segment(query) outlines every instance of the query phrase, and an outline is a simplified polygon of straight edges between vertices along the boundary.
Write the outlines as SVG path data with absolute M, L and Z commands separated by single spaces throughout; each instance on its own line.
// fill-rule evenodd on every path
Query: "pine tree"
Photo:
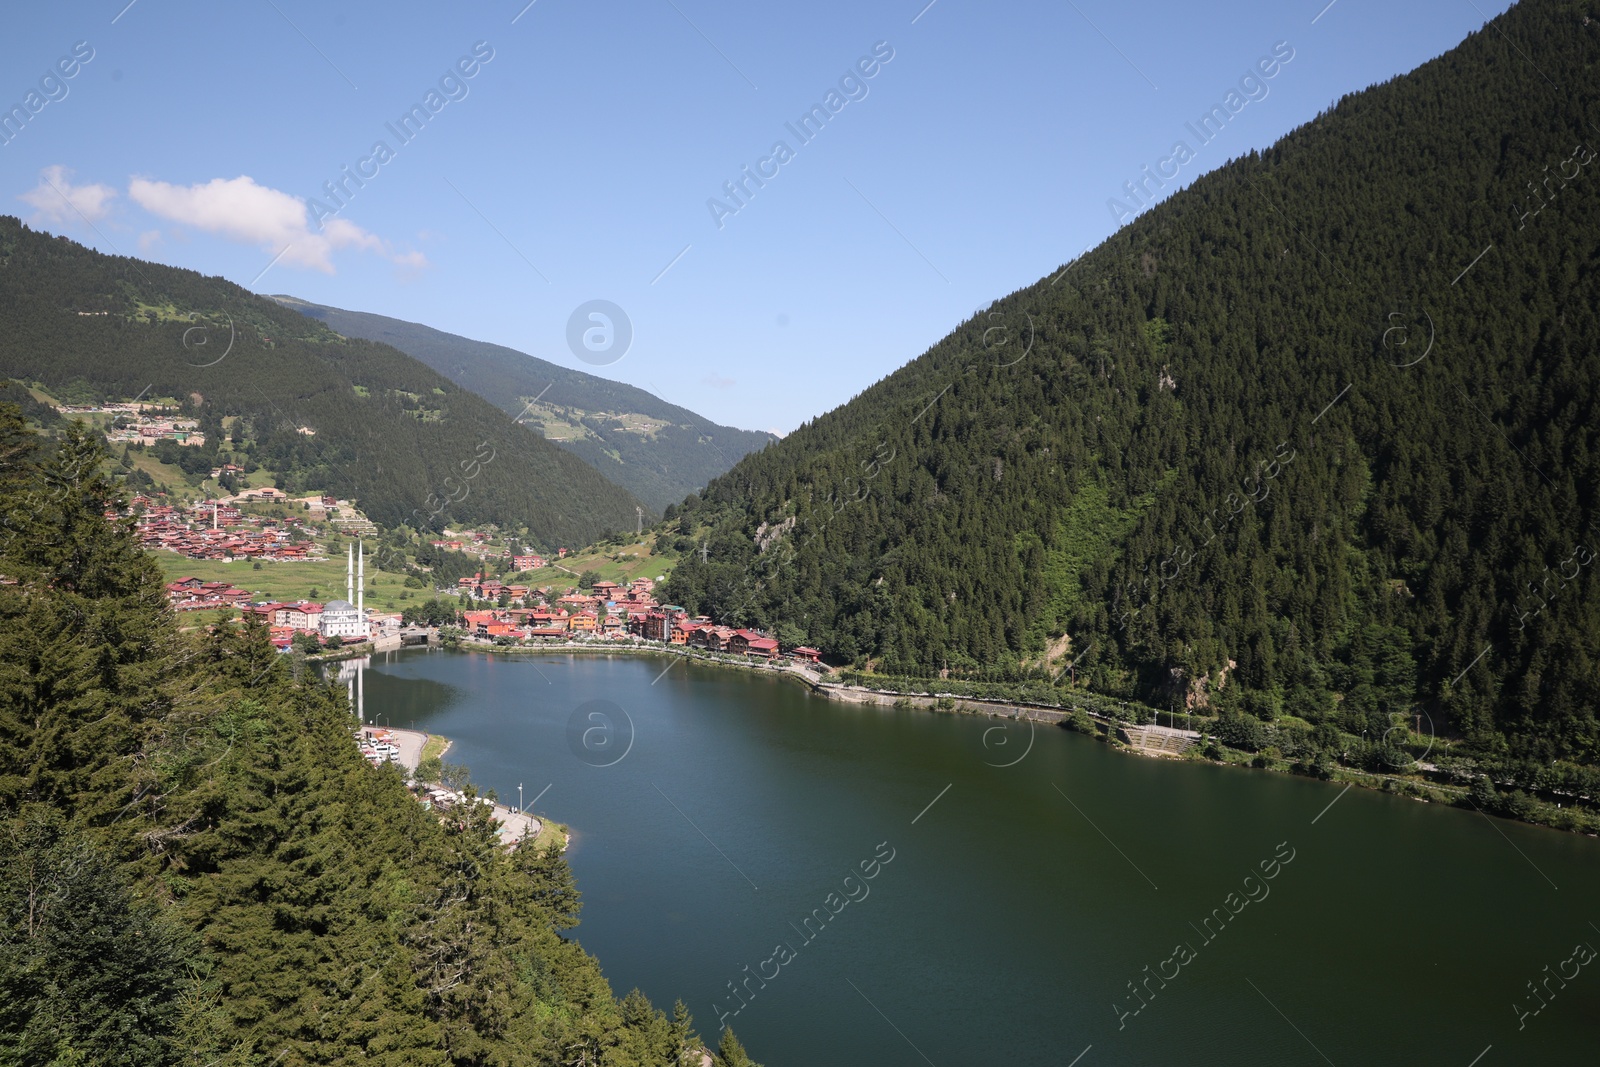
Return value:
M 85 835 L 70 830 L 59 812 L 36 806 L 0 827 L 0 1063 L 116 1063 L 150 1067 L 179 1063 L 184 1052 L 179 1040 L 184 996 L 190 985 L 188 964 L 198 949 L 195 939 L 157 905 L 134 896 L 113 859 L 93 845 Z
M 718 1048 L 716 1060 L 719 1067 L 760 1067 L 751 1060 L 731 1027 L 724 1029 Z

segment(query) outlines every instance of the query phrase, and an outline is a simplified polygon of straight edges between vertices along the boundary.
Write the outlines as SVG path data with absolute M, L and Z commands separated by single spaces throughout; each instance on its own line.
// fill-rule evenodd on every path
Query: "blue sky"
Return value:
M 919 354 L 987 302 L 1043 277 L 1118 228 L 1108 201 L 1170 157 L 1179 139 L 1192 149 L 1160 196 L 1311 119 L 1343 95 L 1410 69 L 1450 48 L 1510 5 L 1490 0 L 1230 0 L 1216 4 L 879 0 L 770 4 L 719 0 L 527 1 L 364 5 L 327 0 L 242 0 L 230 4 L 113 1 L 29 6 L 9 13 L 0 46 L 0 105 L 34 100 L 35 112 L 0 147 L 0 210 L 96 247 L 224 276 L 250 289 L 406 318 L 632 383 L 727 424 L 785 432 L 849 398 Z M 625 357 L 599 367 L 578 360 L 566 340 L 573 310 L 592 300 L 610 300 L 629 316 L 634 336 Z M 1227 128 L 1204 146 L 1185 126 L 1238 90 Z M 723 189 L 747 168 L 770 175 L 734 201 Z M 790 129 L 816 104 L 828 115 L 820 132 Z M 414 104 L 422 106 L 421 132 L 391 130 Z M 369 175 L 333 199 L 323 189 L 349 172 Z

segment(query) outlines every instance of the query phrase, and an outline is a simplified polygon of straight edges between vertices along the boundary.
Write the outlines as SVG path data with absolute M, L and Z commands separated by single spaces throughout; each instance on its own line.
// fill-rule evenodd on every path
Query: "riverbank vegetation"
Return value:
M 1358 784 L 1564 830 L 1600 835 L 1600 769 L 1568 762 L 1544 763 L 1502 755 L 1496 758 L 1434 735 L 1425 716 L 1392 715 L 1360 734 L 1284 714 L 1267 721 L 1229 708 L 1210 715 L 1173 712 L 1080 690 L 1059 690 L 1040 683 L 1014 684 L 928 679 L 841 671 L 839 681 L 900 698 L 900 704 L 988 714 L 982 703 L 1018 705 L 1062 713 L 1061 725 L 1119 745 L 1117 730 L 1124 726 L 1158 725 L 1199 732 L 1201 741 L 1188 751 L 1187 757 Z
M 98 1063 L 216 1067 L 323 1065 L 677 1065 L 697 1059 L 702 1043 L 681 1003 L 667 1016 L 636 992 L 615 998 L 598 965 L 571 937 L 581 898 L 559 850 L 500 849 L 486 811 L 443 825 L 409 796 L 397 771 L 371 768 L 349 742 L 350 711 L 341 693 L 274 651 L 258 623 L 181 633 L 162 593 L 162 574 L 122 523 L 103 518 L 116 501 L 100 446 L 75 427 L 49 444 L 27 432 L 15 408 L 0 406 L 0 917 L 0 1062 L 23 1065 Z

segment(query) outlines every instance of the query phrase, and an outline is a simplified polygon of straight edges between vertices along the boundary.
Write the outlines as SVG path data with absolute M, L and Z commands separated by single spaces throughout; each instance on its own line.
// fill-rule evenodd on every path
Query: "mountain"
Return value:
M 1600 24 L 1578 0 L 1525 0 L 1434 62 L 1352 96 L 1268 148 L 1233 160 L 1143 213 L 1093 251 L 993 305 L 895 373 L 717 479 L 675 517 L 681 537 L 708 543 L 677 566 L 666 596 L 729 621 L 788 626 L 839 658 L 907 675 L 1050 681 L 1143 700 L 1386 737 L 1400 717 L 1534 766 L 1599 759 L 1600 604 L 1594 562 L 1600 456 L 1600 166 L 1594 169 Z
M 223 279 L 120 256 L 103 255 L 69 240 L 33 230 L 13 217 L 0 217 L 0 301 L 7 329 L 0 333 L 0 374 L 43 384 L 55 395 L 84 401 L 174 396 L 207 433 L 206 452 L 213 454 L 228 433 L 248 441 L 250 459 L 278 475 L 280 487 L 301 491 L 322 490 L 350 498 L 380 524 L 422 526 L 494 522 L 527 529 L 527 540 L 548 548 L 585 543 L 636 523 L 636 499 L 581 460 L 513 422 L 492 405 L 391 346 L 349 338 Z
M 341 335 L 386 343 L 414 357 L 461 386 L 491 401 L 555 443 L 584 459 L 611 481 L 629 490 L 656 511 L 682 500 L 745 456 L 777 439 L 773 434 L 722 426 L 635 387 L 560 366 L 507 347 L 474 340 L 394 318 L 336 308 L 281 295 L 272 298 L 324 323 Z

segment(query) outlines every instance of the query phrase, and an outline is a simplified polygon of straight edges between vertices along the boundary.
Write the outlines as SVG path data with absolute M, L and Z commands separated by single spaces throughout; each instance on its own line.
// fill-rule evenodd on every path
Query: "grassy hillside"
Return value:
M 256 594 L 256 600 L 294 601 L 318 599 L 323 601 L 345 597 L 345 557 L 320 561 L 262 562 L 258 571 L 247 561 L 230 562 L 188 559 L 171 552 L 158 551 L 152 553 L 168 582 L 191 576 L 207 581 L 223 581 Z M 402 610 L 412 598 L 426 599 L 429 591 L 405 588 L 405 575 L 378 570 L 369 560 L 366 567 L 366 607 L 382 610 Z
M 602 580 L 625 584 L 635 578 L 669 577 L 678 559 L 678 554 L 654 532 L 647 531 L 642 540 L 626 537 L 591 546 L 558 560 L 552 559 L 550 567 L 526 573 L 523 577 L 535 585 L 561 589 L 574 586 L 578 577 L 587 572 L 594 572 Z
M 224 420 L 244 419 L 253 459 L 290 491 L 325 490 L 354 500 L 372 519 L 387 526 L 495 521 L 525 528 L 533 544 L 583 543 L 636 522 L 635 499 L 583 462 L 512 422 L 498 409 L 417 361 L 385 345 L 341 337 L 323 326 L 226 281 L 125 257 L 106 256 L 0 216 L 0 305 L 5 306 L 6 330 L 0 332 L 0 374 L 40 383 L 70 403 L 164 395 L 181 399 L 185 414 L 200 419 L 210 450 L 225 437 Z
M 506 347 L 469 339 L 398 319 L 318 305 L 287 296 L 275 296 L 278 301 L 324 323 L 342 335 L 386 343 L 417 358 L 462 387 L 488 399 L 548 439 L 584 459 L 612 481 L 629 490 L 657 512 L 695 492 L 745 455 L 776 440 L 771 434 L 718 425 L 686 409 L 668 403 L 639 388 L 567 368 Z
M 1585 1 L 1526 0 L 1452 51 L 1406 76 L 1351 96 L 1267 150 L 1232 161 L 1145 213 L 1091 253 L 993 305 L 907 366 L 713 482 L 679 521 L 710 540 L 708 563 L 691 554 L 678 565 L 666 595 L 719 616 L 796 624 L 835 656 L 919 676 L 1048 680 L 1043 654 L 1070 647 L 1077 684 L 1147 702 L 1315 724 L 1375 737 L 1426 712 L 1438 732 L 1468 739 L 1477 754 L 1549 767 L 1552 761 L 1600 762 L 1595 675 L 1600 646 L 1594 539 L 1600 493 L 1600 177 L 1594 173 L 1600 24 Z

